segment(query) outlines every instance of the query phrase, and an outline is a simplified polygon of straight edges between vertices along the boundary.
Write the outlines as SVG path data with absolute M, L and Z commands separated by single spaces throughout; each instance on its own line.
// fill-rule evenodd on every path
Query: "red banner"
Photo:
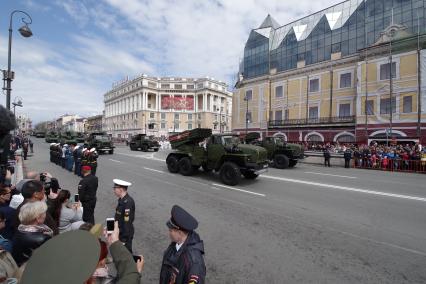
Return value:
M 185 97 L 180 95 L 176 95 L 173 97 L 168 95 L 164 96 L 165 95 L 161 96 L 161 109 L 166 110 L 172 109 L 177 110 L 194 110 L 194 97 L 192 96 L 187 96 Z

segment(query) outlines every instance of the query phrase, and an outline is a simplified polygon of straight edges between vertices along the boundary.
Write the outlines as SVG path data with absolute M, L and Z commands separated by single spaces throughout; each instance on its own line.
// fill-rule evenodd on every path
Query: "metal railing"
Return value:
M 335 117 L 331 117 L 311 118 L 299 119 L 277 120 L 272 120 L 268 122 L 268 126 L 271 127 L 283 126 L 304 125 L 308 125 L 329 124 L 346 124 L 355 123 L 355 116 L 339 116 Z
M 397 172 L 407 172 L 422 173 L 426 173 L 426 160 L 406 160 L 398 158 L 399 159 L 387 159 L 379 158 L 375 159 L 367 158 L 358 158 L 360 159 L 353 158 L 353 168 L 370 169 Z

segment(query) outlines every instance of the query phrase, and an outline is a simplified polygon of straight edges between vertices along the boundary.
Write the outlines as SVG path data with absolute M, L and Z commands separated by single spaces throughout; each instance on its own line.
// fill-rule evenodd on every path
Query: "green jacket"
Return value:
M 136 265 L 132 256 L 125 246 L 120 242 L 118 241 L 113 243 L 110 247 L 110 253 L 112 257 L 117 270 L 117 284 L 139 284 L 141 276 L 137 270 Z

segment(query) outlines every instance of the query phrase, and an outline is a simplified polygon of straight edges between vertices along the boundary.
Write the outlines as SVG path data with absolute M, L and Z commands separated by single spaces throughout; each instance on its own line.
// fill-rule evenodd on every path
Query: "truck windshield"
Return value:
M 110 141 L 110 137 L 108 136 L 106 136 L 96 135 L 95 138 L 97 140 L 105 142 Z
M 222 136 L 222 141 L 223 145 L 236 145 L 240 143 L 240 141 L 238 137 L 234 136 Z

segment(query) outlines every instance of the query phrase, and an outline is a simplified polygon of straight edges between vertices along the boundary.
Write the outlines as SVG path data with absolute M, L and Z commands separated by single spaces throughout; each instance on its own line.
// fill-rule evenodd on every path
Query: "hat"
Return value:
M 131 183 L 123 180 L 117 179 L 113 179 L 113 183 L 116 185 L 123 187 L 127 187 L 126 188 L 132 185 Z
M 90 278 L 95 270 L 99 260 L 100 250 L 100 244 L 97 238 L 87 231 L 80 230 L 76 230 L 61 234 L 49 240 L 33 252 L 31 257 L 26 266 L 20 283 L 26 284 L 27 283 L 35 284 L 42 283 L 57 283 L 66 284 L 83 283 Z M 42 273 L 46 268 L 50 268 L 48 273 Z
M 166 223 L 169 228 L 172 229 L 176 229 L 180 230 L 182 229 L 187 231 L 191 231 L 195 230 L 198 226 L 198 222 L 195 218 L 182 208 L 178 205 L 174 205 L 171 211 L 171 216 L 170 220 Z
M 96 148 L 92 148 L 91 147 L 90 152 L 95 152 L 96 150 Z
M 91 167 L 87 165 L 83 165 L 85 166 L 82 166 L 82 171 L 91 171 Z
M 17 209 L 22 202 L 24 201 L 24 196 L 23 198 L 22 194 L 16 194 L 12 196 L 9 206 L 14 209 Z

